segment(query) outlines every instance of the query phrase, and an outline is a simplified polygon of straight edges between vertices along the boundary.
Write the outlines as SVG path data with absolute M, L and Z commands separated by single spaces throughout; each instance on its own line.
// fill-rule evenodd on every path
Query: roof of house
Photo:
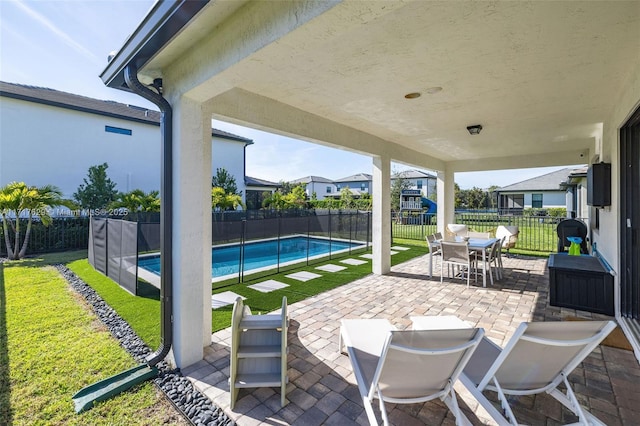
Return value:
M 0 81 L 0 96 L 31 102 L 78 111 L 153 125 L 160 125 L 161 112 L 142 107 L 106 100 L 100 100 L 49 88 L 11 83 Z M 216 129 L 212 129 L 212 136 L 244 142 L 251 145 L 253 140 Z
M 275 187 L 281 187 L 281 184 L 248 176 L 245 176 L 245 185 L 250 186 Z
M 310 183 L 314 182 L 325 183 L 330 183 L 334 182 L 329 179 L 323 177 L 317 176 L 307 176 L 298 179 L 292 180 L 291 183 Z
M 568 168 L 559 170 L 536 177 L 499 188 L 497 192 L 522 191 L 558 191 L 562 190 L 561 185 L 562 183 L 567 181 L 567 179 L 574 169 Z
M 334 182 L 347 182 L 368 181 L 372 181 L 372 175 L 363 173 L 359 173 L 359 174 L 352 175 L 347 177 L 335 180 Z
M 435 179 L 436 177 L 435 175 L 422 171 L 414 169 L 402 171 L 391 177 L 392 180 L 397 179 L 398 177 L 406 179 L 411 179 L 430 178 Z

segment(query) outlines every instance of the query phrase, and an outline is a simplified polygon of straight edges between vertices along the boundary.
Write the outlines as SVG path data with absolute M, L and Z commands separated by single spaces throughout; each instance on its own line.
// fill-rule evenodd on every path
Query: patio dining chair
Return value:
M 491 237 L 491 233 L 489 232 L 485 232 L 469 231 L 466 235 L 470 238 L 483 239 L 490 239 Z
M 460 377 L 462 383 L 499 424 L 518 425 L 517 420 L 507 400 L 507 395 L 533 395 L 545 392 L 557 400 L 577 416 L 581 425 L 605 425 L 601 421 L 587 411 L 580 404 L 567 378 L 570 374 L 617 325 L 612 321 L 568 321 L 564 322 L 537 322 L 520 324 L 503 350 L 489 339 L 484 338 Z M 497 392 L 499 400 L 507 418 L 503 416 L 483 394 L 486 389 Z M 565 393 L 558 389 L 558 385 L 564 385 Z
M 436 399 L 443 401 L 455 416 L 457 425 L 472 425 L 459 407 L 453 386 L 484 334 L 484 329 L 472 328 L 452 330 L 416 330 L 394 331 L 391 324 L 379 319 L 342 320 L 341 336 L 347 350 L 362 401 L 370 424 L 378 426 L 378 420 L 373 409 L 373 400 L 377 398 L 382 419 L 384 425 L 390 424 L 384 403 L 407 404 L 421 403 Z
M 485 271 L 489 274 L 491 285 L 494 285 L 494 274 L 495 276 L 495 280 L 500 280 L 502 277 L 502 263 L 500 257 L 502 240 L 496 240 L 485 255 L 481 252 L 475 252 L 475 258 L 476 270 L 479 269 L 480 262 L 486 262 L 489 270 Z M 483 269 L 483 275 L 485 272 Z
M 426 238 L 427 242 L 430 252 L 434 255 L 440 255 L 441 253 L 440 245 L 435 242 L 438 240 L 435 234 L 432 235 L 427 235 Z
M 450 277 L 452 266 L 454 270 L 454 276 L 456 269 L 459 270 L 463 278 L 464 278 L 466 272 L 467 286 L 468 288 L 470 284 L 470 276 L 474 265 L 472 260 L 475 255 L 475 252 L 470 253 L 468 242 L 452 242 L 443 240 L 440 244 L 442 254 L 441 259 L 441 284 L 443 280 L 445 265 L 447 268 L 447 276 Z M 477 282 L 477 270 L 475 270 L 475 278 Z

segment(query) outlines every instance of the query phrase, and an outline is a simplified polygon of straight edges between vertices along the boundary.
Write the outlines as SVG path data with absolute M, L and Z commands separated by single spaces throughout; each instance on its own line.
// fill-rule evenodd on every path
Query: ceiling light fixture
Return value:
M 431 87 L 426 89 L 425 91 L 426 93 L 432 95 L 440 92 L 444 89 L 442 87 L 436 86 L 435 87 Z
M 407 99 L 412 99 L 419 98 L 421 95 L 421 93 L 417 92 L 411 92 L 413 93 L 409 93 L 404 96 Z
M 469 131 L 470 135 L 478 135 L 482 129 L 483 128 L 482 125 L 478 125 L 480 124 L 476 125 L 467 126 L 467 130 Z

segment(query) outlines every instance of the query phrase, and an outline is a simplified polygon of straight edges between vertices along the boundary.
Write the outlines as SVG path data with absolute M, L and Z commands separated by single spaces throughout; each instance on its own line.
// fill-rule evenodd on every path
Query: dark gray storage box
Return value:
M 613 277 L 599 259 L 590 255 L 574 256 L 566 254 L 551 254 L 548 263 L 550 282 L 550 305 L 564 307 L 614 316 L 614 300 Z

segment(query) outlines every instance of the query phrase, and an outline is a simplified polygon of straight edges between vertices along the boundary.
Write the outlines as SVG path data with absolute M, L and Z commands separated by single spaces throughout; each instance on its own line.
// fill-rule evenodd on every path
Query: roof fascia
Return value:
M 152 57 L 174 38 L 195 15 L 207 4 L 210 0 L 158 0 L 151 8 L 147 14 L 100 74 L 100 78 L 106 86 L 122 90 L 129 91 L 124 78 L 124 70 L 128 65 L 133 63 L 140 70 Z
M 161 122 L 151 119 L 147 120 L 115 113 L 108 112 L 96 109 L 72 105 L 66 103 L 53 101 L 29 96 L 2 91 L 0 95 L 6 97 L 24 101 L 30 102 L 61 108 L 87 113 L 130 121 L 140 123 L 159 126 Z

